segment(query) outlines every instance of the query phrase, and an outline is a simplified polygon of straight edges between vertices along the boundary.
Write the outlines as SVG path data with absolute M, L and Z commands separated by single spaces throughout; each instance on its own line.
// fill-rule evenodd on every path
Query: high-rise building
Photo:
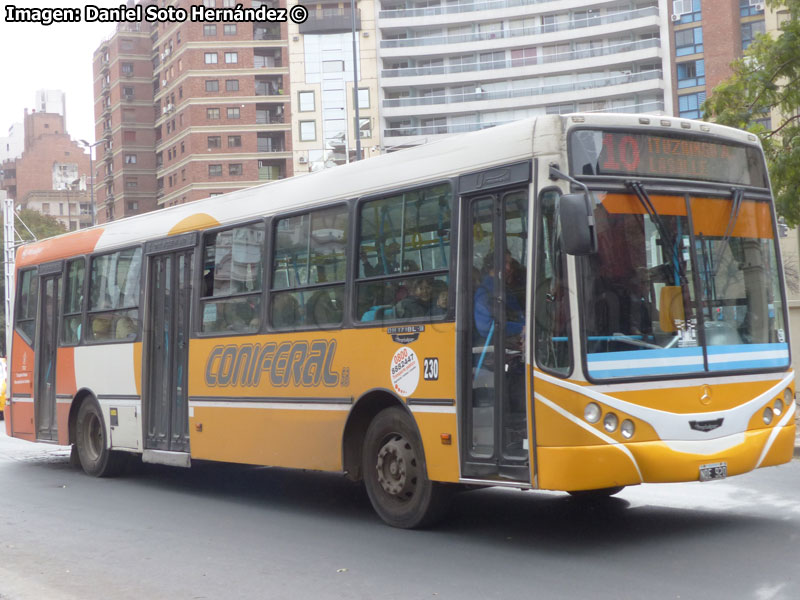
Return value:
M 113 36 L 98 47 L 94 55 L 96 136 L 105 142 L 98 147 L 99 176 L 95 190 L 99 222 L 228 192 L 292 175 L 287 27 L 285 23 L 242 21 L 186 21 L 151 23 L 121 23 Z M 280 0 L 203 0 L 206 8 L 277 7 Z M 171 0 L 165 5 L 187 9 L 197 2 Z
M 763 0 L 731 0 L 725 1 L 695 0 L 672 0 L 670 10 L 672 53 L 672 76 L 674 95 L 675 116 L 697 119 L 702 117 L 701 105 L 716 86 L 732 74 L 731 63 L 741 56 L 757 34 L 765 32 L 765 6 Z
M 383 145 L 388 148 L 421 143 L 436 136 L 484 128 L 530 116 L 585 111 L 609 111 L 672 114 L 672 97 L 669 73 L 669 14 L 666 0 L 543 2 L 539 0 L 491 0 L 483 3 L 470 0 L 432 0 L 422 3 L 411 0 L 381 0 L 378 14 L 380 77 L 382 104 Z
M 292 122 L 295 174 L 311 172 L 356 160 L 357 148 L 361 146 L 361 158 L 367 158 L 380 152 L 379 99 L 377 43 L 375 22 L 376 0 L 360 0 L 354 15 L 350 1 L 341 2 L 331 0 L 299 0 L 309 11 L 308 19 L 302 24 L 289 23 L 290 49 L 290 76 L 292 84 Z M 357 76 L 357 102 L 353 93 Z

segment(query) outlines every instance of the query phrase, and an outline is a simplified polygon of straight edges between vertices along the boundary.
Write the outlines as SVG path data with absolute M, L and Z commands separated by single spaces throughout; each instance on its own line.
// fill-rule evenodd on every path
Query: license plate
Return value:
M 722 462 L 713 464 L 701 465 L 699 471 L 699 481 L 709 481 L 727 478 L 727 463 Z

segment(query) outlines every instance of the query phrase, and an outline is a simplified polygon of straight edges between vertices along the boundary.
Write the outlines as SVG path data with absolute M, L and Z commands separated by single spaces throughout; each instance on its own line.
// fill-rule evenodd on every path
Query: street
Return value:
M 619 496 L 598 504 L 584 504 L 564 494 L 498 489 L 474 491 L 457 495 L 450 517 L 433 531 L 404 531 L 385 526 L 373 512 L 362 488 L 336 475 L 228 465 L 198 464 L 188 470 L 146 465 L 118 479 L 94 479 L 69 466 L 68 448 L 28 443 L 0 435 L 0 600 L 305 598 L 408 599 L 546 598 L 715 599 L 791 600 L 800 597 L 797 555 L 800 544 L 800 461 L 717 482 L 640 486 L 624 490 Z

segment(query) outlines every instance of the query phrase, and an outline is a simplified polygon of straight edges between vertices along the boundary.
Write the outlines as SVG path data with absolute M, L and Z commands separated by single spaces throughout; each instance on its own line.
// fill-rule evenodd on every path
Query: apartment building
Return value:
M 91 208 L 88 188 L 90 168 L 89 157 L 79 143 L 71 139 L 65 128 L 65 118 L 63 114 L 26 111 L 24 117 L 24 140 L 21 155 L 4 161 L 0 166 L 1 175 L 0 186 L 14 201 L 17 208 L 34 210 L 53 217 L 69 230 L 74 230 L 91 225 Z
M 670 8 L 671 38 L 673 42 L 672 75 L 673 102 L 676 116 L 697 119 L 702 117 L 701 105 L 716 86 L 732 74 L 731 63 L 742 56 L 744 51 L 758 34 L 765 32 L 765 6 L 763 0 L 672 0 Z
M 101 44 L 94 56 L 96 130 L 98 141 L 98 181 L 95 188 L 99 222 L 221 194 L 292 175 L 288 53 L 286 23 L 265 22 L 206 22 L 189 20 L 172 23 L 121 23 L 113 36 Z M 203 4 L 212 8 L 278 6 L 278 0 L 204 0 Z M 165 5 L 186 8 L 195 2 L 173 0 Z
M 475 130 L 531 116 L 586 111 L 645 112 L 655 114 L 672 114 L 673 97 L 670 78 L 669 13 L 666 0 L 613 1 L 475 0 L 381 0 L 378 13 L 381 113 L 384 146 L 389 149 L 421 143 L 441 135 Z
M 302 24 L 289 23 L 290 75 L 292 86 L 292 124 L 295 174 L 317 171 L 362 158 L 368 158 L 381 152 L 381 139 L 379 123 L 379 97 L 376 13 L 377 1 L 362 0 L 356 4 L 356 13 L 352 12 L 351 3 L 331 0 L 299 0 L 309 11 L 308 19 Z M 361 155 L 356 156 L 360 145 Z M 352 91 L 357 88 L 357 97 Z

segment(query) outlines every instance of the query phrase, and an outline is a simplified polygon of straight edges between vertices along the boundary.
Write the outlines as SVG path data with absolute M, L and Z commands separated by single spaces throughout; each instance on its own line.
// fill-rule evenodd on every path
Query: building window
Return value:
M 204 56 L 204 60 L 205 64 L 217 64 L 218 62 L 218 56 L 216 52 L 211 52 L 209 53 L 205 53 Z
M 241 147 L 242 145 L 242 140 L 240 135 L 230 135 L 232 136 L 228 136 L 228 147 L 232 148 L 235 147 Z
M 234 176 L 238 176 L 242 175 L 243 171 L 243 165 L 240 163 L 229 164 L 229 175 Z
M 219 90 L 219 81 L 217 80 L 206 80 L 205 83 L 205 88 L 206 92 L 218 92 Z
M 761 20 L 762 21 L 754 21 L 741 24 L 741 34 L 742 50 L 746 50 L 753 41 L 757 35 L 765 33 L 765 21 Z
M 235 24 L 225 24 L 224 27 L 224 35 L 228 36 L 232 36 L 237 34 L 237 25 Z
M 701 8 L 701 0 L 673 0 L 673 14 L 680 17 L 678 24 L 688 23 L 701 21 L 702 17 Z
M 217 34 L 217 28 L 215 24 L 207 24 L 203 26 L 203 35 L 206 36 L 216 36 Z
M 213 164 L 208 166 L 208 171 L 209 177 L 220 177 L 223 173 L 223 169 L 221 164 Z
M 208 136 L 207 141 L 208 149 L 212 149 L 221 148 L 221 136 Z
M 316 140 L 316 121 L 299 121 L 300 131 L 300 141 L 312 141 Z
M 123 131 L 123 142 L 135 142 L 136 140 L 136 131 Z
M 677 64 L 677 70 L 678 88 L 684 88 L 705 85 L 704 59 L 695 61 L 682 62 Z
M 675 32 L 675 36 L 676 56 L 683 56 L 703 52 L 703 36 L 701 27 L 696 27 L 691 29 L 686 29 Z
M 126 178 L 125 181 L 125 185 L 126 189 L 134 189 L 138 188 L 138 180 L 135 178 Z
M 315 96 L 313 91 L 302 91 L 298 93 L 299 101 L 299 111 L 303 112 L 314 111 L 315 109 Z
M 185 153 L 185 144 L 182 140 L 180 146 L 181 154 Z
M 227 108 L 227 118 L 230 119 L 239 119 L 240 117 L 240 108 L 236 107 L 231 107 Z
M 763 2 L 758 3 L 758 7 L 755 3 L 750 2 L 750 0 L 739 0 L 740 12 L 740 16 L 744 17 L 756 15 L 763 15 L 764 13 Z
M 239 82 L 238 78 L 233 80 L 226 80 L 226 91 L 238 91 L 239 89 Z
M 220 118 L 220 109 L 218 108 L 208 108 L 207 111 L 207 119 L 210 120 L 219 120 Z
M 367 118 L 359 118 L 359 132 L 360 138 L 371 138 L 372 136 L 371 119 Z
M 135 154 L 125 154 L 124 157 L 124 162 L 127 164 L 136 164 L 137 162 L 137 155 Z
M 133 63 L 125 62 L 124 61 L 121 65 L 121 71 L 123 75 L 133 75 L 134 70 Z
M 238 63 L 238 52 L 226 52 L 224 53 L 225 63 L 228 64 L 234 64 Z
M 699 92 L 697 93 L 678 96 L 679 104 L 679 116 L 684 118 L 699 119 L 701 115 L 700 108 L 706 98 L 706 92 Z
M 127 209 L 130 211 L 134 211 L 138 210 L 138 201 L 128 201 L 127 204 Z
M 205 7 L 212 8 L 216 7 L 216 0 L 203 0 L 203 4 Z
M 370 108 L 370 94 L 368 88 L 358 88 L 358 104 L 359 108 Z

